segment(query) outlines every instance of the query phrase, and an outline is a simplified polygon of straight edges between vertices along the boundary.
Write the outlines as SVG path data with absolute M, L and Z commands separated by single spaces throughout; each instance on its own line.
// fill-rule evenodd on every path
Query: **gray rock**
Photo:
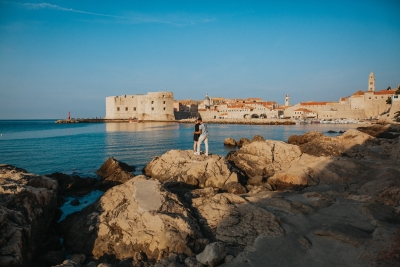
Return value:
M 221 243 L 215 242 L 206 246 L 206 247 L 203 252 L 197 255 L 196 257 L 197 261 L 205 265 L 210 266 L 212 267 L 217 266 L 222 262 L 225 257 L 227 253 L 226 249 L 225 248 Z

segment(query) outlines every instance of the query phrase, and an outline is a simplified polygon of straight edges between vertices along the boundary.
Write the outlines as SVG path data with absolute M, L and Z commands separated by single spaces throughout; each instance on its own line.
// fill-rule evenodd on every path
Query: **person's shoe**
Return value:
M 200 155 L 200 153 L 196 152 L 194 152 L 194 155 Z

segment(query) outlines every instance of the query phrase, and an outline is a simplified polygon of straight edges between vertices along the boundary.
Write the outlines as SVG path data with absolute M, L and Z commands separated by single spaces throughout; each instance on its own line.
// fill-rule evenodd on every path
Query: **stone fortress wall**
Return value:
M 106 97 L 106 114 L 105 119 L 126 119 L 135 118 L 146 121 L 167 121 L 174 120 L 174 96 L 172 92 L 149 92 L 148 94 L 142 95 L 134 95 L 112 96 Z

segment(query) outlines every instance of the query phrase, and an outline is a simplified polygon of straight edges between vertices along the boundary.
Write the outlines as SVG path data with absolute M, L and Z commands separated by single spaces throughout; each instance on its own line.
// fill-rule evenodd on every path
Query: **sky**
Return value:
M 105 117 L 105 97 L 110 96 L 145 94 L 149 92 L 172 91 L 176 100 L 190 99 L 203 100 L 207 92 L 211 97 L 238 98 L 257 97 L 284 105 L 285 94 L 289 94 L 291 104 L 307 101 L 337 101 L 358 91 L 368 89 L 368 77 L 371 71 L 375 74 L 376 90 L 397 87 L 400 83 L 400 0 L 306 1 L 209 1 L 205 0 L 165 1 L 54 0 L 30 1 L 0 1 L 0 119 L 55 119 L 66 118 L 69 110 L 74 118 Z

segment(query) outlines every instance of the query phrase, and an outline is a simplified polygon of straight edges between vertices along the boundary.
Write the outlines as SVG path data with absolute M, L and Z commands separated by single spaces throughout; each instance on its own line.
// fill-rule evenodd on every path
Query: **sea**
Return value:
M 160 156 L 170 150 L 193 150 L 193 138 L 194 124 L 171 122 L 152 122 L 130 123 L 126 122 L 104 123 L 86 123 L 56 124 L 55 120 L 0 120 L 0 164 L 10 164 L 35 174 L 44 175 L 56 172 L 78 175 L 82 177 L 97 177 L 95 173 L 108 158 L 112 157 L 129 165 L 137 167 L 133 174 L 142 174 L 143 167 L 155 157 Z M 207 124 L 209 135 L 209 153 L 224 156 L 233 149 L 223 146 L 224 140 L 229 137 L 236 139 L 245 138 L 251 139 L 256 135 L 260 135 L 267 139 L 285 141 L 292 135 L 300 135 L 310 131 L 320 131 L 327 135 L 336 136 L 339 132 L 360 126 L 359 124 L 311 124 L 289 125 L 252 125 L 230 124 Z M 69 203 L 75 197 L 69 197 L 61 208 L 63 214 L 60 220 L 64 219 L 66 215 L 80 210 L 96 200 L 103 192 L 96 190 L 87 195 L 77 198 L 82 204 L 78 206 L 74 206 Z M 333 130 L 337 133 L 327 133 Z M 204 150 L 204 143 L 201 148 Z
M 152 122 L 130 123 L 126 122 L 112 123 L 84 123 L 56 124 L 55 120 L 0 120 L 0 164 L 10 164 L 36 174 L 44 175 L 56 172 L 79 175 L 83 177 L 96 177 L 95 171 L 110 157 L 136 167 L 135 174 L 140 174 L 145 165 L 154 157 L 159 156 L 170 150 L 176 149 L 183 150 L 193 150 L 193 138 L 194 124 L 170 122 Z M 222 142 L 229 137 L 236 139 L 245 138 L 253 139 L 254 135 L 260 135 L 267 139 L 285 141 L 292 135 L 300 135 L 310 131 L 320 131 L 327 135 L 334 136 L 340 133 L 328 133 L 328 131 L 346 131 L 347 129 L 359 127 L 361 124 L 311 124 L 289 125 L 251 125 L 229 124 L 207 124 L 209 135 L 209 148 L 210 154 L 217 154 L 224 157 L 232 149 L 225 147 Z M 201 148 L 204 150 L 204 143 Z

